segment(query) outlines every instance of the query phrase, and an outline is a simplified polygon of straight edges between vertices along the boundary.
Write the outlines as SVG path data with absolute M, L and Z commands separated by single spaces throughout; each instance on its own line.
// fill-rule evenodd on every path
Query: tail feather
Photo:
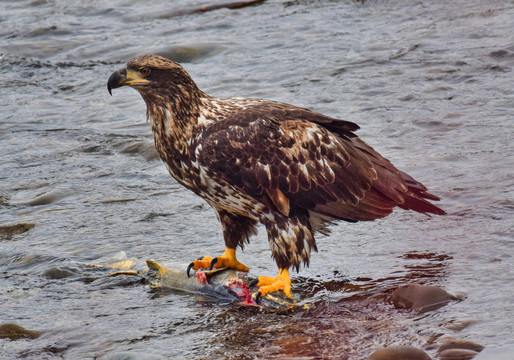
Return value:
M 426 199 L 436 201 L 440 200 L 440 198 L 434 195 L 427 192 L 427 188 L 422 184 L 417 181 L 406 173 L 400 171 L 400 174 L 405 182 L 408 188 L 408 192 L 404 194 L 405 200 L 403 203 L 398 205 L 400 207 L 407 210 L 411 210 L 422 213 L 431 213 L 439 215 L 444 215 L 447 213 L 445 211 L 426 200 Z

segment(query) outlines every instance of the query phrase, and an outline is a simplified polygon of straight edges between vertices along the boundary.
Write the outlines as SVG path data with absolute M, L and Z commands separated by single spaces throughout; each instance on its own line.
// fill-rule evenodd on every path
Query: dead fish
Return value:
M 149 270 L 133 270 L 136 259 L 126 259 L 126 253 L 122 253 L 113 258 L 105 259 L 104 264 L 84 264 L 90 267 L 106 268 L 118 270 L 108 276 L 129 275 L 142 277 L 152 289 L 171 289 L 212 298 L 218 301 L 246 306 L 252 306 L 271 311 L 289 311 L 297 306 L 297 302 L 280 293 L 272 293 L 256 300 L 258 292 L 257 279 L 249 277 L 244 273 L 225 268 L 221 268 L 209 270 L 197 270 L 194 276 L 189 276 L 189 270 L 185 271 L 174 268 L 169 268 L 151 260 L 145 261 Z
M 180 270 L 167 268 L 154 261 L 148 260 L 146 261 L 149 270 L 145 277 L 151 288 L 167 288 L 189 292 L 211 297 L 221 301 L 225 301 L 246 306 L 256 306 L 272 310 L 288 310 L 294 308 L 296 305 L 295 301 L 279 294 L 269 294 L 259 299 L 258 304 L 255 299 L 258 292 L 257 283 L 256 279 L 249 278 L 244 274 L 230 269 L 222 268 L 205 271 L 201 270 L 197 271 L 194 276 L 189 277 L 187 272 Z

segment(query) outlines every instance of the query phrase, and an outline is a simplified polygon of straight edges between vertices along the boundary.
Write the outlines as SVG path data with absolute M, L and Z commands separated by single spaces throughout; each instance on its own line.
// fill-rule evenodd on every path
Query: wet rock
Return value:
M 33 223 L 18 223 L 20 224 L 10 225 L 0 226 L 0 237 L 4 238 L 8 238 L 14 235 L 20 234 L 30 230 L 31 229 L 36 225 Z
M 481 345 L 467 340 L 451 340 L 446 342 L 441 345 L 438 351 L 440 353 L 446 350 L 453 349 L 458 349 L 471 350 L 476 352 L 480 352 L 485 348 Z
M 439 287 L 426 285 L 414 284 L 410 284 L 397 289 L 388 297 L 388 301 L 393 303 L 396 308 L 401 308 L 417 310 L 421 313 L 437 309 L 445 305 L 452 300 L 457 300 L 459 299 Z
M 372 353 L 368 358 L 368 360 L 431 360 L 430 356 L 424 351 L 418 348 L 410 346 L 391 346 L 378 350 Z
M 462 349 L 450 349 L 442 351 L 438 355 L 438 359 L 443 360 L 467 360 L 472 359 L 479 353 L 477 352 L 472 350 Z
M 72 271 L 69 269 L 57 267 L 53 267 L 48 269 L 43 272 L 43 276 L 44 276 L 49 279 L 61 279 L 66 278 L 72 276 L 76 274 L 76 272 Z
M 28 338 L 35 339 L 40 336 L 40 332 L 35 330 L 30 330 L 26 329 L 19 325 L 12 323 L 5 323 L 0 325 L 0 338 L 8 338 L 11 340 L 17 340 L 23 338 Z

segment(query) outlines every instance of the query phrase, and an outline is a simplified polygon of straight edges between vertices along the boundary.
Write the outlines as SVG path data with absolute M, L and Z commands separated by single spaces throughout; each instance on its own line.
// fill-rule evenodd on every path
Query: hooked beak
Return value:
M 128 70 L 125 68 L 119 70 L 112 73 L 108 80 L 107 84 L 107 88 L 110 95 L 112 95 L 112 89 L 118 88 L 125 85 L 131 86 L 135 87 L 135 86 L 147 84 L 148 80 L 143 78 L 138 72 L 132 70 Z

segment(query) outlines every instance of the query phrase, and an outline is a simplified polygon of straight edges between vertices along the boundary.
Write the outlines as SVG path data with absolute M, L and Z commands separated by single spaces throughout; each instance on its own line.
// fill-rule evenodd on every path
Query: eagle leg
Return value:
M 256 234 L 256 221 L 240 215 L 231 214 L 226 211 L 216 209 L 218 217 L 222 226 L 226 249 L 223 255 L 213 258 L 208 256 L 195 260 L 188 266 L 187 271 L 188 276 L 191 269 L 197 270 L 198 269 L 228 268 L 245 272 L 250 271 L 248 267 L 241 263 L 236 258 L 236 248 L 238 245 L 242 248 L 245 241 L 247 242 L 250 236 Z
M 236 270 L 246 272 L 250 269 L 245 265 L 239 262 L 236 258 L 236 249 L 227 247 L 224 253 L 220 256 L 213 258 L 208 256 L 195 260 L 188 266 L 187 271 L 188 276 L 191 269 L 195 270 L 202 269 L 223 268 L 228 268 Z
M 258 277 L 259 281 L 257 285 L 259 288 L 259 297 L 263 297 L 269 293 L 279 291 L 277 290 L 282 290 L 287 297 L 291 298 L 291 282 L 288 269 L 286 268 L 280 268 L 279 273 L 276 278 L 263 276 Z

